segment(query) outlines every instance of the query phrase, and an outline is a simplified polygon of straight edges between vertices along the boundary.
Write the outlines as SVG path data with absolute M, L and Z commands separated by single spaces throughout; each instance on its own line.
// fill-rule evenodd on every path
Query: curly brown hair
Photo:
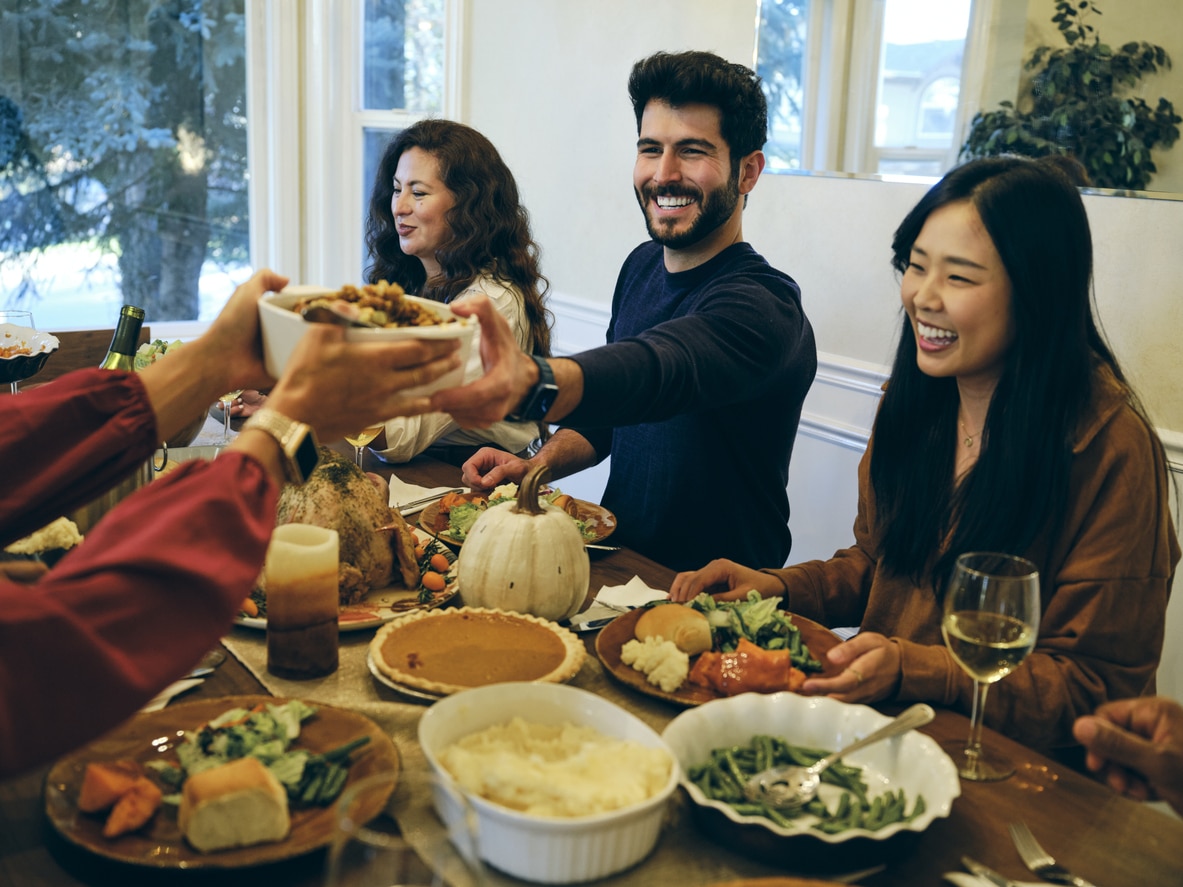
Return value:
M 419 121 L 396 134 L 387 146 L 379 164 L 371 192 L 365 242 L 374 263 L 366 270 L 369 283 L 385 280 L 400 284 L 407 292 L 447 303 L 485 273 L 519 289 L 524 299 L 524 312 L 531 330 L 531 351 L 549 357 L 552 318 L 543 301 L 550 284 L 540 272 L 539 248 L 532 238 L 527 211 L 521 203 L 515 179 L 491 142 L 479 132 L 463 124 L 437 118 Z M 429 280 L 420 260 L 401 251 L 392 211 L 393 179 L 401 154 L 415 147 L 433 156 L 439 165 L 441 178 L 456 202 L 445 216 L 452 236 L 435 254 L 443 273 Z

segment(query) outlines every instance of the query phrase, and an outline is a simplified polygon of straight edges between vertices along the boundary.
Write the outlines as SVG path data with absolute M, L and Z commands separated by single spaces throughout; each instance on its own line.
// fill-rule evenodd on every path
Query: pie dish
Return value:
M 414 612 L 382 626 L 371 643 L 370 654 L 376 668 L 394 683 L 426 693 L 448 695 L 470 688 L 512 681 L 563 683 L 576 676 L 586 655 L 583 644 L 575 634 L 552 622 L 529 615 L 495 609 L 462 607 Z

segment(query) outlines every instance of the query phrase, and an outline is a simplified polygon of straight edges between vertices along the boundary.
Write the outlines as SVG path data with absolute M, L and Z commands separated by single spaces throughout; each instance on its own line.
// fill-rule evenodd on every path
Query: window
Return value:
M 756 72 L 760 76 L 768 104 L 769 120 L 769 138 L 765 148 L 768 168 L 773 171 L 801 168 L 808 44 L 809 0 L 760 0 Z
M 940 4 L 919 0 L 885 0 L 876 103 L 876 122 L 870 168 L 877 172 L 936 176 L 953 164 L 957 149 L 954 134 L 971 0 L 946 0 Z
M 759 0 L 755 63 L 769 102 L 769 139 L 765 149 L 768 172 L 802 169 L 841 170 L 866 173 L 938 175 L 956 161 L 962 78 L 972 0 Z
M 3 49 L 0 56 L 0 214 L 0 303 L 31 309 L 37 326 L 48 329 L 114 325 L 122 303 L 144 306 L 149 322 L 210 317 L 248 267 L 245 27 L 243 0 L 179 0 L 171 5 L 138 0 L 10 4 L 3 15 Z
M 363 121 L 360 187 L 362 197 L 360 223 L 363 233 L 368 210 L 369 195 L 382 154 L 389 141 L 410 121 L 429 114 L 439 114 L 444 103 L 445 44 L 443 0 L 367 0 L 364 11 L 363 34 L 364 54 L 362 112 L 380 112 L 366 115 Z M 355 279 L 360 281 L 362 272 L 371 262 L 362 240 L 361 265 Z
M 0 26 L 0 307 L 30 308 L 39 327 L 49 329 L 113 326 L 123 303 L 142 305 L 156 332 L 164 321 L 209 321 L 254 266 L 270 266 L 300 282 L 334 285 L 360 280 L 363 214 L 377 157 L 392 132 L 424 114 L 446 114 L 456 103 L 445 87 L 455 82 L 447 70 L 460 0 L 283 0 L 171 0 L 61 0 L 4 5 Z M 171 335 L 196 333 L 195 326 L 182 324 Z

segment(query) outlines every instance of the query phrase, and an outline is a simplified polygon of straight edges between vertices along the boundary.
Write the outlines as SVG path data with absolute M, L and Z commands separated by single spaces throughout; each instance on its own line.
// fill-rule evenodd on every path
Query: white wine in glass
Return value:
M 219 398 L 223 416 L 223 444 L 229 443 L 230 439 L 231 421 L 230 415 L 232 406 L 237 397 L 241 394 L 243 389 L 237 389 L 223 394 Z
M 363 463 L 364 448 L 382 432 L 384 428 L 384 423 L 378 423 L 367 427 L 361 431 L 355 434 L 345 436 L 346 441 L 350 443 L 355 449 L 355 461 L 358 467 L 362 467 Z
M 975 682 L 969 741 L 948 748 L 958 765 L 960 776 L 971 781 L 992 781 L 1006 778 L 1014 772 L 1013 765 L 983 748 L 981 740 L 982 719 L 989 686 L 1014 670 L 1032 650 L 1037 637 L 1040 613 L 1040 588 L 1037 568 L 1030 561 L 1012 555 L 987 552 L 964 553 L 957 558 L 945 595 L 942 633 L 947 647 L 960 666 Z

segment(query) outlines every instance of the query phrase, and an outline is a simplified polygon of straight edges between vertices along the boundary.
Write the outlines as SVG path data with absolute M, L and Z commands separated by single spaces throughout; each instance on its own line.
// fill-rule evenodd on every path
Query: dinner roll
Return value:
M 671 641 L 681 650 L 692 657 L 713 647 L 710 625 L 705 615 L 690 606 L 678 604 L 661 604 L 646 610 L 637 621 L 634 631 L 636 638 L 643 641 L 650 637 L 659 637 Z
M 178 817 L 178 824 L 187 841 L 198 851 L 207 852 L 282 840 L 287 837 L 290 827 L 287 792 L 276 777 L 256 757 L 244 757 L 189 776 L 184 783 Z

